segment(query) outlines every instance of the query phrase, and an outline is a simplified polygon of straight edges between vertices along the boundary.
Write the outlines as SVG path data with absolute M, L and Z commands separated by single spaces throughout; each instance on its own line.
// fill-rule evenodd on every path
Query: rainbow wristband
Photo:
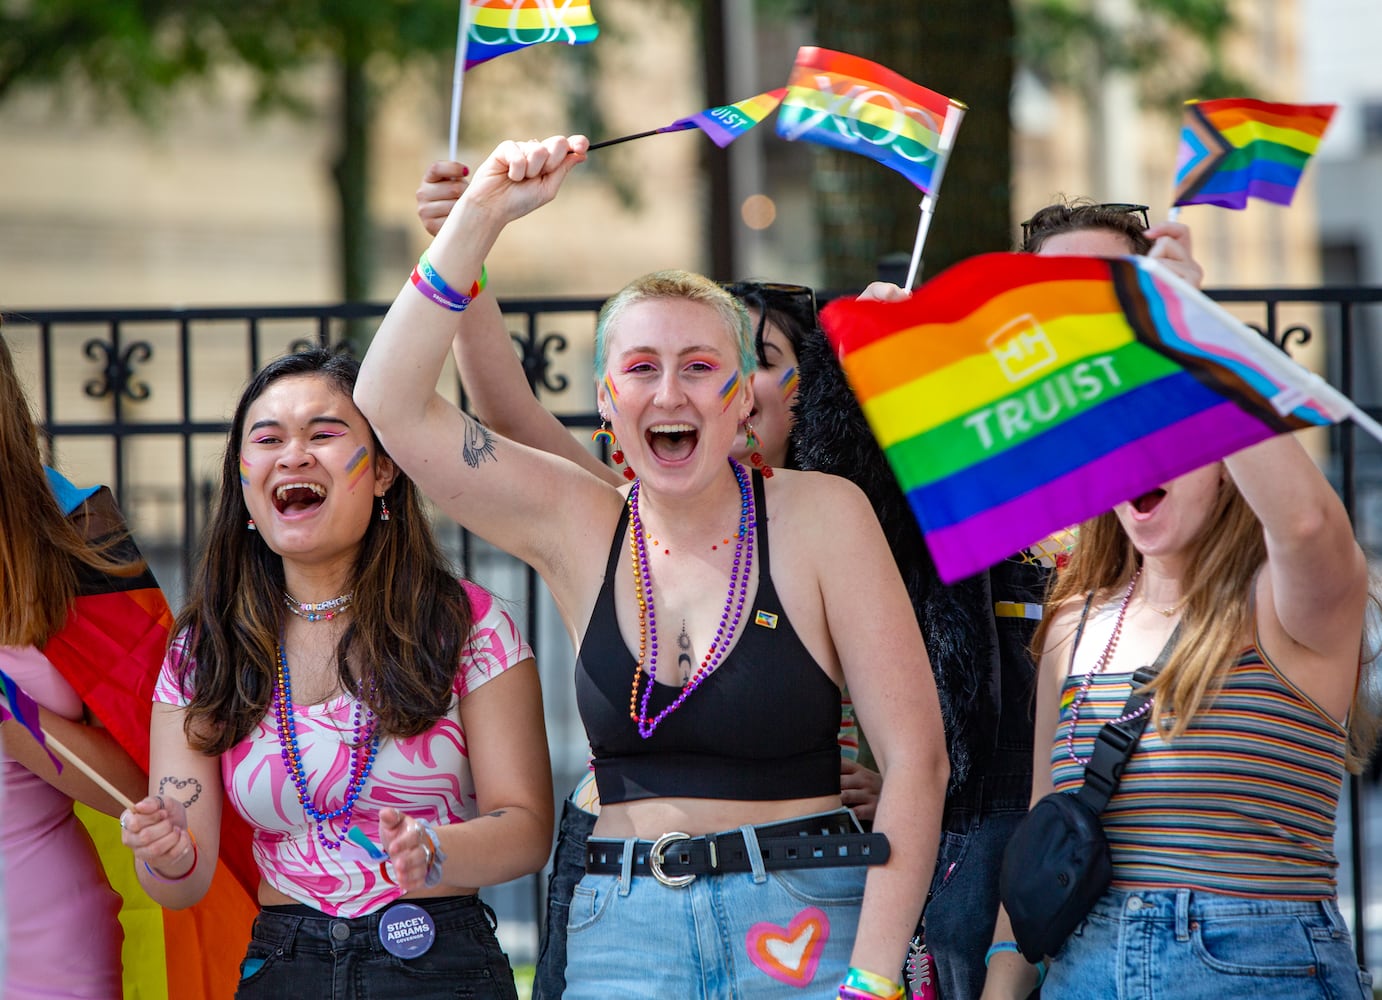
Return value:
M 418 261 L 417 270 L 422 278 L 443 297 L 454 302 L 463 301 L 467 304 L 487 286 L 487 271 L 483 263 L 479 278 L 473 283 L 467 295 L 463 295 L 450 287 L 431 264 L 425 249 Z
M 844 1000 L 903 1000 L 905 993 L 903 986 L 898 982 L 877 974 L 854 967 L 850 967 L 838 992 L 838 997 Z
M 1008 952 L 1016 953 L 1021 956 L 1020 948 L 1015 941 L 999 941 L 992 944 L 987 951 L 984 960 L 985 966 L 987 969 L 994 954 Z M 1037 973 L 1037 981 L 1034 989 L 1039 989 L 1043 984 L 1047 974 L 1048 968 L 1044 961 L 1038 961 L 1034 966 Z

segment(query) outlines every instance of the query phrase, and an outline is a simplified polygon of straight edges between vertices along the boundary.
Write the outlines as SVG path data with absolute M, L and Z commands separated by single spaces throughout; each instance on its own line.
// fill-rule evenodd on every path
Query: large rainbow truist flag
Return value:
M 569 45 L 584 44 L 597 38 L 599 28 L 588 0 L 461 0 L 470 4 L 465 66 L 466 70 L 489 60 L 532 45 L 549 42 L 563 42 Z
M 776 132 L 788 140 L 803 139 L 867 156 L 903 174 L 924 193 L 934 195 L 946 151 L 942 139 L 949 116 L 952 137 L 966 106 L 916 84 L 879 64 L 845 53 L 809 46 L 800 48 L 777 117 Z
M 1356 415 L 1352 402 L 1150 258 L 1045 257 L 1025 254 L 988 254 L 960 263 L 924 285 L 909 301 L 894 303 L 836 300 L 823 311 L 821 319 L 863 410 L 917 516 L 942 579 L 951 583 L 1004 559 L 1055 531 L 1096 515 L 1181 475 L 1276 434 Z
M 1293 105 L 1238 98 L 1186 102 L 1176 168 L 1174 205 L 1210 204 L 1233 209 L 1244 209 L 1250 197 L 1289 206 L 1307 161 L 1314 154 L 1337 105 Z

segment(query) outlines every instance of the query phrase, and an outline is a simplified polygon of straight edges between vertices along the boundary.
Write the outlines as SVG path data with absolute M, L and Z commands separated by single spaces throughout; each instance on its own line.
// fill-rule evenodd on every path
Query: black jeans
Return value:
M 587 842 L 593 830 L 597 817 L 577 807 L 568 799 L 564 802 L 547 890 L 547 907 L 546 924 L 537 962 L 532 996 L 534 1000 L 560 1000 L 565 990 L 568 916 L 574 888 L 585 874 Z
M 411 959 L 400 958 L 383 949 L 378 932 L 380 918 L 388 908 L 357 918 L 333 918 L 304 905 L 262 907 L 255 921 L 235 1000 L 317 1000 L 454 1000 L 460 998 L 518 1000 L 511 968 L 494 935 L 494 912 L 475 895 L 445 898 L 407 900 L 425 909 L 434 921 L 437 938 L 426 953 Z

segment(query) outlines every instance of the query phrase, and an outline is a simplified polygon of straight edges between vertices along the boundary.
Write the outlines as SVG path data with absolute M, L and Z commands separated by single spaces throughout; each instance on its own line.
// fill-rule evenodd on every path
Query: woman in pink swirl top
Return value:
M 196 903 L 210 885 L 225 803 L 249 823 L 260 880 L 259 910 L 236 997 L 451 997 L 462 983 L 472 997 L 516 998 L 512 972 L 494 936 L 494 918 L 476 889 L 539 870 L 550 847 L 552 794 L 538 679 L 531 652 L 512 620 L 481 587 L 455 579 L 438 550 L 412 482 L 399 472 L 350 398 L 358 365 L 346 356 L 313 350 L 274 360 L 251 381 L 236 408 L 223 465 L 223 485 L 202 561 L 155 691 L 149 795 L 122 816 L 125 843 L 134 850 L 140 882 L 154 899 L 175 909 Z

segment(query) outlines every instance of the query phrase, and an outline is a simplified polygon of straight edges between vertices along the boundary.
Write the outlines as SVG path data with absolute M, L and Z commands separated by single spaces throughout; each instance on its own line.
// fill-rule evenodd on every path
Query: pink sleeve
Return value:
M 471 604 L 474 622 L 469 642 L 463 647 L 455 688 L 458 697 L 462 697 L 521 661 L 532 657 L 532 652 L 511 616 L 498 608 L 491 594 L 473 583 L 461 581 Z
M 192 690 L 179 685 L 178 674 L 183 663 L 187 658 L 185 647 L 187 636 L 183 633 L 175 638 L 165 655 L 153 692 L 153 701 L 179 707 L 186 707 L 191 700 Z

